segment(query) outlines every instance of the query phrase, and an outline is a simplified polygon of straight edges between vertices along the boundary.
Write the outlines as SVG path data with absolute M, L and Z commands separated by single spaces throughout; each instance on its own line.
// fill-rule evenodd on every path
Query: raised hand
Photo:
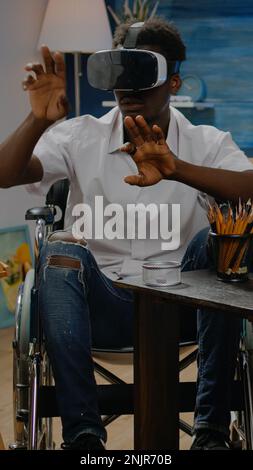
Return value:
M 170 150 L 160 127 L 155 125 L 151 128 L 146 122 L 142 115 L 135 118 L 128 116 L 124 118 L 124 124 L 130 138 L 131 142 L 120 149 L 125 152 L 131 155 L 138 168 L 138 175 L 125 176 L 124 181 L 129 184 L 143 187 L 153 185 L 157 183 L 163 179 L 167 179 L 171 177 L 175 171 L 176 167 L 175 161 L 176 157 Z
M 67 113 L 66 83 L 65 78 L 65 66 L 63 56 L 57 51 L 53 56 L 47 46 L 43 46 L 41 49 L 44 65 L 40 64 L 27 64 L 25 68 L 26 72 L 34 72 L 35 77 L 30 73 L 22 83 L 24 90 L 28 91 L 33 114 L 36 118 L 49 120 L 50 121 L 55 121 L 64 117 Z

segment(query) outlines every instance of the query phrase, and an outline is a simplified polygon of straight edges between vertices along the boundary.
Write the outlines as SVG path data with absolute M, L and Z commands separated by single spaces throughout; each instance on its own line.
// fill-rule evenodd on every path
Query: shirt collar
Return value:
M 110 138 L 109 142 L 108 153 L 111 154 L 118 151 L 123 145 L 123 121 L 122 116 L 118 108 L 118 112 L 114 121 Z
M 174 111 L 172 107 L 170 107 L 170 122 L 167 136 L 166 141 L 171 151 L 177 156 L 178 156 L 179 141 L 179 130 L 178 125 Z
M 110 138 L 108 150 L 108 155 L 118 151 L 123 145 L 123 121 L 122 116 L 119 110 L 114 121 Z M 172 108 L 170 108 L 170 122 L 167 136 L 166 141 L 171 151 L 176 155 L 178 154 L 178 144 L 179 134 L 178 127 L 175 115 Z

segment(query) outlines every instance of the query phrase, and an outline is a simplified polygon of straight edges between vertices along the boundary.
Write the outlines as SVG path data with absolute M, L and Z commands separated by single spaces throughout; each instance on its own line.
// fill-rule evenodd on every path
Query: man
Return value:
M 115 91 L 118 106 L 100 119 L 85 116 L 61 123 L 51 129 L 38 141 L 44 131 L 66 113 L 64 62 L 59 52 L 52 56 L 46 47 L 42 47 L 45 69 L 39 64 L 28 64 L 25 70 L 35 72 L 36 79 L 30 74 L 23 84 L 29 92 L 32 112 L 10 139 L 0 155 L 0 185 L 4 187 L 21 184 L 29 184 L 29 191 L 46 194 L 52 183 L 60 179 L 68 177 L 70 184 L 66 221 L 66 227 L 74 224 L 73 209 L 77 203 L 88 203 L 94 214 L 98 195 L 103 196 L 103 204 L 118 203 L 126 211 L 127 204 L 143 203 L 168 206 L 181 204 L 181 239 L 177 250 L 162 252 L 160 240 L 139 240 L 122 237 L 107 239 L 95 231 L 87 246 L 84 240 L 76 240 L 70 231 L 52 234 L 42 250 L 40 262 L 40 305 L 48 353 L 52 363 L 62 421 L 65 446 L 71 449 L 100 449 L 106 440 L 106 432 L 102 425 L 97 404 L 96 387 L 90 350 L 92 344 L 107 347 L 127 346 L 132 344 L 133 301 L 131 292 L 115 288 L 111 279 L 139 272 L 143 260 L 151 257 L 181 260 L 183 270 L 207 267 L 206 245 L 207 231 L 201 231 L 187 250 L 191 238 L 207 225 L 204 214 L 197 203 L 197 191 L 203 191 L 217 198 L 237 201 L 239 197 L 247 200 L 253 193 L 253 173 L 245 155 L 240 151 L 229 135 L 209 126 L 192 126 L 181 113 L 170 107 L 170 96 L 178 91 L 181 83 L 177 68 L 171 71 L 170 64 L 185 60 L 185 48 L 177 30 L 164 20 L 156 19 L 146 21 L 136 37 L 136 49 L 153 51 L 165 57 L 170 72 L 162 84 L 146 90 L 132 91 Z M 228 324 L 225 316 L 203 311 L 198 313 L 199 335 L 199 371 L 193 449 L 228 449 L 230 413 L 230 393 L 239 341 L 240 321 L 232 317 Z M 119 26 L 116 32 L 114 46 L 125 43 L 130 24 Z

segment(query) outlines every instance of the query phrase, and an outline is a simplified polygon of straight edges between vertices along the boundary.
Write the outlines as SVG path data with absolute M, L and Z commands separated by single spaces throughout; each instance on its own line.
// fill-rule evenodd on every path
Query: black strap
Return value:
M 132 49 L 136 48 L 138 36 L 144 24 L 144 22 L 139 22 L 132 25 L 131 25 L 128 31 L 124 42 L 123 47 L 128 49 Z

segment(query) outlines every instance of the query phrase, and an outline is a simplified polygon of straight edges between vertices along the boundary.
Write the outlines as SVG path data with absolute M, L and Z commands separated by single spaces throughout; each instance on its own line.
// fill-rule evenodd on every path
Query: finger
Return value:
M 28 75 L 22 82 L 22 86 L 24 90 L 26 90 L 30 87 L 29 86 L 33 85 L 36 81 L 32 75 Z
M 45 67 L 46 72 L 50 74 L 50 73 L 54 73 L 55 67 L 55 65 L 54 60 L 48 47 L 44 45 L 41 48 L 41 53 L 44 61 Z
M 44 70 L 42 65 L 38 63 L 34 64 L 36 63 L 30 63 L 26 65 L 25 68 L 26 71 L 31 71 L 35 72 L 37 76 L 44 74 Z
M 24 82 L 28 83 L 26 84 L 31 84 L 35 82 L 36 80 L 33 75 L 29 74 L 25 77 Z
M 127 184 L 132 185 L 141 186 L 145 186 L 145 179 L 144 175 L 138 174 L 140 175 L 133 175 L 125 177 L 124 180 Z
M 155 125 L 152 128 L 154 134 L 157 142 L 160 145 L 164 145 L 166 142 L 162 129 L 159 126 Z
M 69 114 L 68 113 L 70 109 L 70 106 L 67 98 L 66 95 L 61 95 L 58 101 L 57 106 L 59 110 L 62 108 L 64 109 L 65 113 L 65 114 Z
M 133 175 L 127 176 L 126 175 L 124 179 L 125 183 L 129 184 L 132 186 L 138 186 L 142 187 L 144 186 L 148 186 L 148 184 L 146 176 L 141 173 L 137 174 L 139 175 Z
M 144 141 L 149 142 L 153 140 L 152 131 L 151 129 L 145 120 L 143 116 L 139 115 L 135 118 L 135 121 L 137 125 L 144 140 Z
M 54 55 L 55 67 L 56 74 L 62 78 L 66 77 L 65 76 L 65 64 L 63 56 L 60 52 L 56 52 Z
M 130 154 L 128 155 L 133 155 L 136 151 L 136 147 L 133 143 L 129 143 L 120 148 L 120 151 L 123 152 Z
M 125 117 L 124 122 L 125 127 L 129 135 L 130 139 L 135 145 L 136 146 L 140 146 L 144 144 L 144 141 L 142 136 L 141 135 L 140 131 L 135 122 L 130 116 L 126 116 L 128 117 Z

